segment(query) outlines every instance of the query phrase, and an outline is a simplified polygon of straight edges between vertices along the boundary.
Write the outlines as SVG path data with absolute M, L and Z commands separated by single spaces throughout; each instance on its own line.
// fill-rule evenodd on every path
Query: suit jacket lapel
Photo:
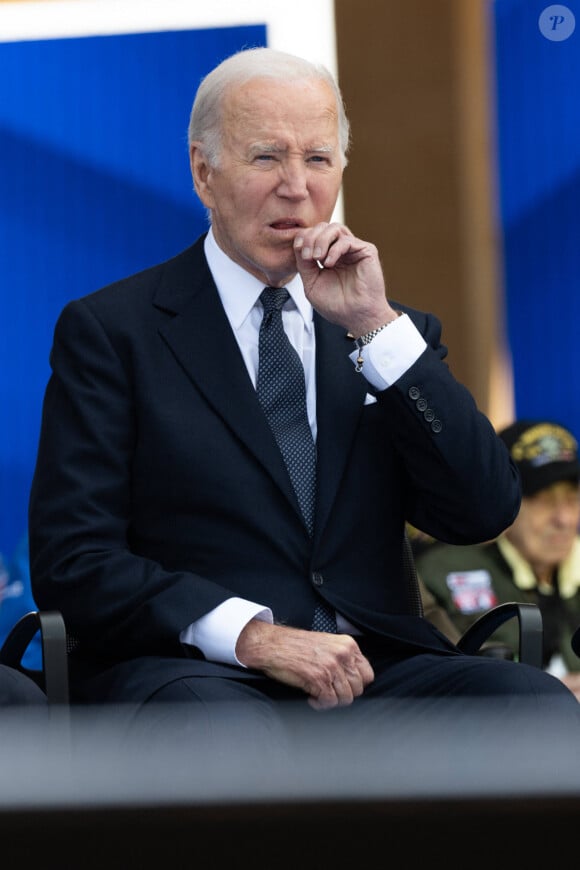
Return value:
M 207 402 L 266 469 L 299 513 L 297 500 L 277 445 L 261 409 L 236 340 L 226 316 L 203 252 L 203 241 L 199 240 L 195 245 L 167 264 L 154 300 L 154 305 L 176 315 L 162 326 L 159 331 L 178 361 Z
M 350 454 L 352 443 L 363 408 L 368 385 L 364 377 L 356 372 L 348 355 L 353 349 L 352 340 L 348 338 L 344 329 L 332 324 L 315 314 L 317 353 L 317 370 L 318 480 L 316 536 L 320 534 L 329 516 L 346 463 Z

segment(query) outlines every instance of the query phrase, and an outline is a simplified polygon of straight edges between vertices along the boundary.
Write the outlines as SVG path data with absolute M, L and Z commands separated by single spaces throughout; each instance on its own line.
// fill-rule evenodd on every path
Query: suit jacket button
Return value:
M 414 400 L 418 399 L 420 395 L 420 389 L 415 386 L 413 386 L 409 388 L 408 394 L 411 399 Z
M 428 404 L 426 400 L 427 399 L 421 398 L 417 400 L 416 405 L 417 409 L 422 412 L 426 410 L 428 405 Z
M 434 433 L 438 433 L 441 432 L 443 427 L 441 421 L 437 419 L 434 419 L 431 424 L 431 428 Z
M 313 572 L 311 576 L 312 581 L 313 585 L 318 586 L 318 587 L 323 585 L 324 581 L 322 574 L 318 572 Z

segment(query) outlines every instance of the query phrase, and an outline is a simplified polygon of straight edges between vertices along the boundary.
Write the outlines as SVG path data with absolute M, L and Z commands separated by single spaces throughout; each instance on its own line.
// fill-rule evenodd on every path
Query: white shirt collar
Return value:
M 204 251 L 221 300 L 228 318 L 234 330 L 238 329 L 245 320 L 256 303 L 265 285 L 226 255 L 218 245 L 210 227 L 204 242 Z M 289 293 L 304 321 L 305 328 L 310 332 L 313 328 L 313 310 L 305 295 L 301 278 L 298 273 L 285 285 Z

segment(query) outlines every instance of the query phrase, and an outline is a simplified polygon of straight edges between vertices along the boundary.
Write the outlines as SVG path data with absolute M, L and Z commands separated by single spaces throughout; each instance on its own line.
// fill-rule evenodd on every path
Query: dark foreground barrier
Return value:
M 154 868 L 233 868 L 257 865 L 273 868 L 355 868 L 378 860 L 381 866 L 418 866 L 438 858 L 480 867 L 557 860 L 575 844 L 580 806 L 580 732 L 552 717 L 540 720 L 532 708 L 514 713 L 487 705 L 468 706 L 462 701 L 434 714 L 411 703 L 385 706 L 362 727 L 353 728 L 347 718 L 289 711 L 290 753 L 274 751 L 238 728 L 238 711 L 229 707 L 219 739 L 209 742 L 202 723 L 182 722 L 181 711 L 168 709 L 162 733 L 150 731 L 142 719 L 136 728 L 130 709 L 73 710 L 71 718 L 62 723 L 13 711 L 0 715 L 0 860 L 3 868 L 123 868 L 127 870 Z

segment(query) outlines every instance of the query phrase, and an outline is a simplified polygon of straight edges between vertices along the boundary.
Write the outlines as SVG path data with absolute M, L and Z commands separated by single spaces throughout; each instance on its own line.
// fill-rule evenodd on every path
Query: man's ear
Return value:
M 190 146 L 190 164 L 193 182 L 197 195 L 203 204 L 208 208 L 213 207 L 213 197 L 211 189 L 211 178 L 212 170 L 202 148 L 201 143 L 197 142 L 193 142 Z

